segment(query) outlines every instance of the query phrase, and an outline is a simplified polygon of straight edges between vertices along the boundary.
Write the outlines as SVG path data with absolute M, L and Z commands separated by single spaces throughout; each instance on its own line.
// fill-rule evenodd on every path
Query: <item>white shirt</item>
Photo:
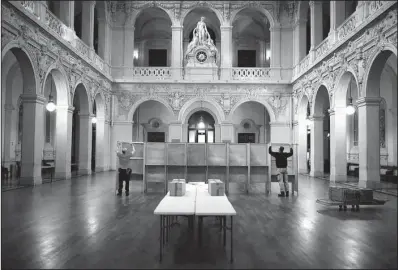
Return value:
M 119 157 L 119 167 L 122 169 L 127 169 L 129 166 L 130 157 L 134 156 L 132 152 L 127 152 L 124 154 L 120 152 L 117 152 L 117 156 Z

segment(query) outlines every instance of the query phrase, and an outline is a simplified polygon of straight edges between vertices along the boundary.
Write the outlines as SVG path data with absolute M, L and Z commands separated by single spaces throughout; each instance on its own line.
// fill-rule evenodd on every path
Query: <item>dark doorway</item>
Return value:
M 256 50 L 238 50 L 238 67 L 256 67 Z
M 149 54 L 149 66 L 152 66 L 163 67 L 167 66 L 167 50 L 165 49 L 149 49 L 148 56 Z
M 255 133 L 238 133 L 238 143 L 255 143 Z
M 165 142 L 165 132 L 148 132 L 147 135 L 147 142 Z

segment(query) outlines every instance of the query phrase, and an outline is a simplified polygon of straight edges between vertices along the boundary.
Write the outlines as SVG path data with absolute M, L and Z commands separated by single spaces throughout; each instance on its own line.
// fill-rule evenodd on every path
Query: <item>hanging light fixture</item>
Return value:
M 49 112 L 53 112 L 56 108 L 56 106 L 53 100 L 52 93 L 52 82 L 50 82 L 50 89 L 49 100 L 46 106 L 46 108 Z
M 307 115 L 306 121 L 306 125 L 309 127 L 310 126 L 312 122 Z
M 346 108 L 346 113 L 347 115 L 351 115 L 355 113 L 355 107 L 354 107 L 352 102 L 351 87 L 351 81 L 350 79 L 349 88 L 350 96 L 348 100 L 349 102 L 349 103 Z
M 197 125 L 197 128 L 200 129 L 205 129 L 205 125 L 204 120 L 202 116 L 200 116 L 200 119 Z
M 203 116 L 200 116 L 199 122 L 197 124 L 197 128 L 200 129 L 205 129 L 205 125 L 204 121 Z M 203 108 L 202 105 L 202 100 L 201 103 L 201 109 Z
M 93 123 L 91 124 L 96 124 L 97 123 L 97 119 L 96 116 L 94 116 L 91 121 Z

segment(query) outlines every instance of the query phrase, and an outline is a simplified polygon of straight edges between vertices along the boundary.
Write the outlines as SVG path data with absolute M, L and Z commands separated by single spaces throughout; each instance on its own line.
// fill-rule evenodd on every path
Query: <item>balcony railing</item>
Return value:
M 43 21 L 45 25 L 49 28 L 54 35 L 67 42 L 72 46 L 81 57 L 107 75 L 110 75 L 110 70 L 109 65 L 104 62 L 95 52 L 94 50 L 85 44 L 82 40 L 78 38 L 72 30 L 68 27 L 50 11 L 47 8 L 45 11 L 45 15 L 44 20 L 38 15 L 40 14 L 39 10 L 42 3 L 34 1 L 12 1 L 12 3 L 17 3 L 25 10 L 34 16 L 38 21 Z
M 395 3 L 393 1 L 363 1 L 363 8 L 358 9 L 339 26 L 336 30 L 336 35 L 333 41 L 328 37 L 323 41 L 315 48 L 315 52 L 314 59 L 311 60 L 309 56 L 310 54 L 305 57 L 301 62 L 294 67 L 293 72 L 293 79 L 295 79 L 301 75 L 309 69 L 315 64 L 319 62 L 323 57 L 332 52 L 335 48 L 339 46 L 348 40 L 353 34 L 361 29 L 369 22 L 369 18 L 371 21 L 379 15 L 380 15 L 381 9 L 386 9 Z
M 234 80 L 245 81 L 249 81 L 253 80 L 258 81 L 269 79 L 271 77 L 270 74 L 271 69 L 269 68 L 234 68 L 236 67 L 232 68 L 232 79 Z
M 315 49 L 315 59 L 317 59 L 327 53 L 329 49 L 329 39 L 327 36 Z
M 172 68 L 168 67 L 134 67 L 133 70 L 133 77 L 136 78 L 144 79 L 157 80 L 166 80 L 171 79 L 172 75 Z

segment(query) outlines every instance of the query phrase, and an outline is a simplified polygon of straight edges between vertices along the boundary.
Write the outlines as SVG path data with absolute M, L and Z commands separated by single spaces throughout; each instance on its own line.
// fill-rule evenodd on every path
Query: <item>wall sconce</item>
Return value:
M 138 50 L 135 49 L 133 55 L 134 59 L 138 59 Z

